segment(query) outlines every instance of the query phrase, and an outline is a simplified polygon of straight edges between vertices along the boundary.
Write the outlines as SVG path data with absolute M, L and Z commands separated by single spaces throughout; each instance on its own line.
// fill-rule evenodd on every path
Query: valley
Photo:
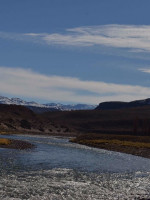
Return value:
M 145 157 L 150 158 L 150 149 L 149 145 L 150 141 L 150 107 L 149 105 L 138 107 L 122 109 L 102 110 L 95 109 L 91 110 L 60 111 L 40 113 L 36 113 L 24 106 L 12 105 L 8 105 L 0 104 L 0 133 L 4 135 L 13 134 L 43 135 L 56 136 L 63 136 L 72 137 L 76 138 L 71 141 L 72 142 L 78 143 L 90 146 L 104 149 L 121 152 L 128 153 Z

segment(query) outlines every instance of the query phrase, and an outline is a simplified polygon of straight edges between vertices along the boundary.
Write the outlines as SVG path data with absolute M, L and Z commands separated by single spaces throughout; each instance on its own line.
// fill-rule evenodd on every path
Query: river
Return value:
M 25 140 L 35 144 L 36 148 L 29 150 L 24 150 L 6 149 L 0 148 L 0 200 L 18 200 L 22 199 L 37 200 L 85 200 L 112 200 L 119 199 L 117 200 L 134 199 L 146 199 L 150 198 L 150 159 L 140 157 L 126 154 L 88 147 L 83 145 L 69 143 L 68 138 L 63 138 L 43 136 L 9 135 L 11 136 L 0 136 L 3 137 Z

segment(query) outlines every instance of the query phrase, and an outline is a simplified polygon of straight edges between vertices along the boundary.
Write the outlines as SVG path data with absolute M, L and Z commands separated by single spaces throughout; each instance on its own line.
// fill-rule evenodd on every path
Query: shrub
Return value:
M 29 121 L 25 120 L 21 120 L 20 123 L 21 127 L 27 129 L 31 129 L 31 125 Z
M 43 132 L 44 132 L 44 129 L 43 128 L 39 128 L 40 131 Z

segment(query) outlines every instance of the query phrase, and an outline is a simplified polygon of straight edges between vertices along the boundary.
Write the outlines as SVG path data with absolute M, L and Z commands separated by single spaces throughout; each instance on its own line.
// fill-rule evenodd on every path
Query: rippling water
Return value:
M 71 200 L 75 199 L 102 200 L 117 199 L 121 200 L 130 199 L 140 199 L 144 198 L 146 199 L 150 198 L 150 159 L 147 159 L 135 156 L 92 148 L 76 144 L 72 144 L 68 142 L 68 139 L 50 137 L 20 136 L 7 136 L 13 138 L 22 139 L 34 143 L 37 147 L 32 150 L 26 150 L 22 151 L 6 149 L 0 149 L 0 200 L 15 200 L 24 199 L 39 200 L 44 199 L 59 200 L 64 199 Z

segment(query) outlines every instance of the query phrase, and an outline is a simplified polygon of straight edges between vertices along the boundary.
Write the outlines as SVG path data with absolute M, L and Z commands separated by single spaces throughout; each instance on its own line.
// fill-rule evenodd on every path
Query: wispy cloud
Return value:
M 0 67 L 0 90 L 2 93 L 6 93 L 10 95 L 21 96 L 32 98 L 42 99 L 46 101 L 50 101 L 73 102 L 90 103 L 97 104 L 102 101 L 119 100 L 129 101 L 132 100 L 145 98 L 150 95 L 150 88 L 146 87 L 127 85 L 118 84 L 102 82 L 94 81 L 84 81 L 77 78 L 69 77 L 55 76 L 51 76 L 39 74 L 32 71 L 19 68 Z
M 150 68 L 140 68 L 139 71 L 146 73 L 150 73 Z
M 3 38 L 8 39 L 25 40 L 29 40 L 34 42 L 43 43 L 49 45 L 54 45 L 77 46 L 96 46 L 94 45 L 119 48 L 125 48 L 129 49 L 130 52 L 150 52 L 150 26 L 148 25 L 104 25 L 102 26 L 77 27 L 70 29 L 65 30 L 63 34 L 58 32 L 52 33 L 21 33 L 23 34 L 8 33 L 0 32 L 0 37 Z

